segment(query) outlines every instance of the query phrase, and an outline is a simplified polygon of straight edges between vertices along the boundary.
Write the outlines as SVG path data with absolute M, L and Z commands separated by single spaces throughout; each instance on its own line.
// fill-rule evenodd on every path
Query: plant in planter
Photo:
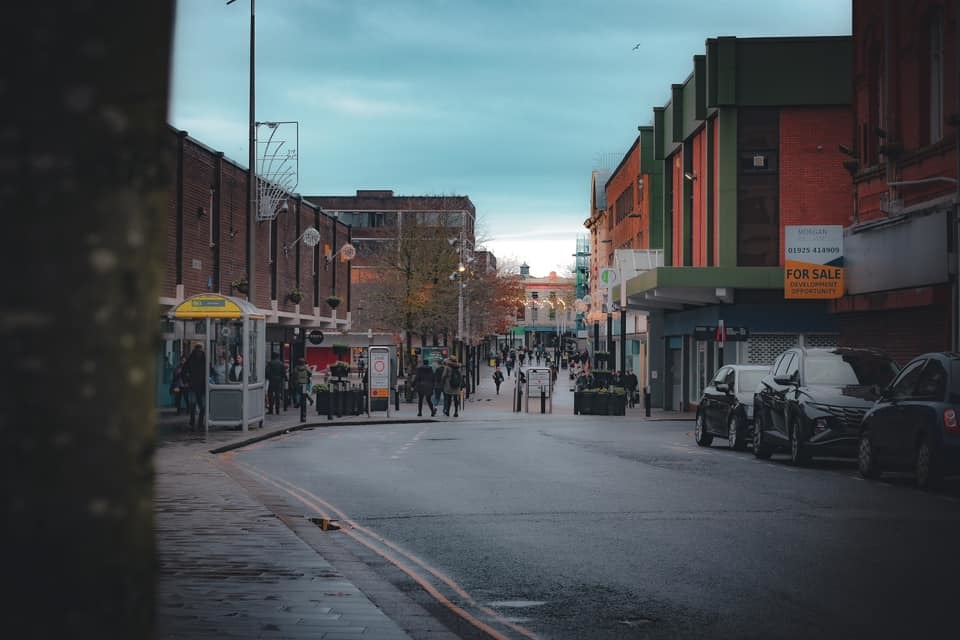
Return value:
M 349 372 L 349 366 L 348 362 L 338 361 L 331 365 L 330 366 L 330 371 L 332 375 L 339 379 L 345 377 Z
M 288 299 L 295 304 L 299 304 L 303 300 L 305 296 L 304 292 L 298 287 L 293 288 L 288 295 Z
M 337 355 L 338 359 L 341 359 L 349 353 L 349 345 L 342 343 L 335 343 L 330 346 L 336 355 Z
M 339 306 L 342 301 L 340 297 L 335 295 L 331 295 L 326 298 L 326 302 L 331 309 L 335 309 Z
M 234 280 L 231 284 L 231 288 L 237 291 L 242 294 L 247 294 L 249 291 L 249 282 L 245 279 Z

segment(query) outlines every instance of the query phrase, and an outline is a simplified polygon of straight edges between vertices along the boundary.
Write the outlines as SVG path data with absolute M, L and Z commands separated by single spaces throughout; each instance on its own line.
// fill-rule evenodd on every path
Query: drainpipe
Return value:
M 953 351 L 960 351 L 960 82 L 955 82 L 955 96 L 956 108 L 954 116 L 954 127 L 956 138 L 955 154 L 956 164 L 956 172 L 955 177 L 957 186 L 954 203 L 954 257 L 955 261 L 954 286 L 954 314 Z M 955 62 L 954 77 L 960 76 L 960 0 L 956 0 L 954 12 L 955 36 L 954 48 L 955 52 Z

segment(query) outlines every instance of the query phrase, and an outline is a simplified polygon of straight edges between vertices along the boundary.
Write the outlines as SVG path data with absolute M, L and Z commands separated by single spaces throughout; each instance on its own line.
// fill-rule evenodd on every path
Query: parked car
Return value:
M 750 439 L 753 421 L 753 402 L 754 394 L 761 380 L 770 370 L 770 366 L 748 365 L 727 365 L 720 368 L 704 391 L 699 402 L 695 426 L 695 440 L 699 446 L 710 446 L 715 435 L 727 439 L 730 448 L 737 450 L 745 449 Z
M 960 353 L 926 353 L 911 360 L 889 386 L 882 390 L 879 400 L 867 413 L 862 424 L 858 455 L 858 464 L 861 475 L 867 478 L 877 478 L 883 470 L 911 469 L 915 472 L 917 486 L 924 487 L 935 486 L 946 474 L 960 474 L 960 424 L 957 417 L 960 412 Z
M 814 454 L 856 457 L 862 419 L 879 396 L 879 390 L 887 385 L 899 371 L 895 361 L 883 352 L 871 349 L 837 348 L 829 349 L 796 347 L 783 352 L 775 361 L 771 373 L 764 377 L 754 399 L 754 454 L 759 458 L 768 458 L 776 450 L 788 450 L 792 462 L 797 465 L 806 464 Z

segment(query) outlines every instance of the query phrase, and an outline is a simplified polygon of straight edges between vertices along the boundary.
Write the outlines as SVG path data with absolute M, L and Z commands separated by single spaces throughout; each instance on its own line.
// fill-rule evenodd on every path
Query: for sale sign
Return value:
M 843 241 L 843 227 L 839 225 L 803 225 L 785 227 L 785 248 L 784 297 L 788 299 L 829 299 L 842 297 L 844 292 Z

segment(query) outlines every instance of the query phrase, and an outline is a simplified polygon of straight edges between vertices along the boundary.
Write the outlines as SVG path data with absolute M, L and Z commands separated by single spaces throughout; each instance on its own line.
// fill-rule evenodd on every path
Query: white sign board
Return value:
M 527 379 L 528 393 L 536 396 L 540 396 L 540 388 L 543 387 L 547 396 L 550 396 L 551 377 L 551 373 L 550 369 L 536 368 L 528 368 L 525 373 Z
M 611 268 L 602 268 L 599 273 L 599 286 L 603 288 L 610 288 L 619 284 L 619 273 L 617 269 Z
M 386 411 L 389 417 L 390 373 L 390 347 L 370 347 L 368 372 L 369 378 L 369 403 L 370 411 Z
M 784 298 L 789 299 L 829 299 L 842 297 L 844 292 L 843 241 L 843 227 L 839 225 L 786 225 L 785 230 L 784 281 Z

